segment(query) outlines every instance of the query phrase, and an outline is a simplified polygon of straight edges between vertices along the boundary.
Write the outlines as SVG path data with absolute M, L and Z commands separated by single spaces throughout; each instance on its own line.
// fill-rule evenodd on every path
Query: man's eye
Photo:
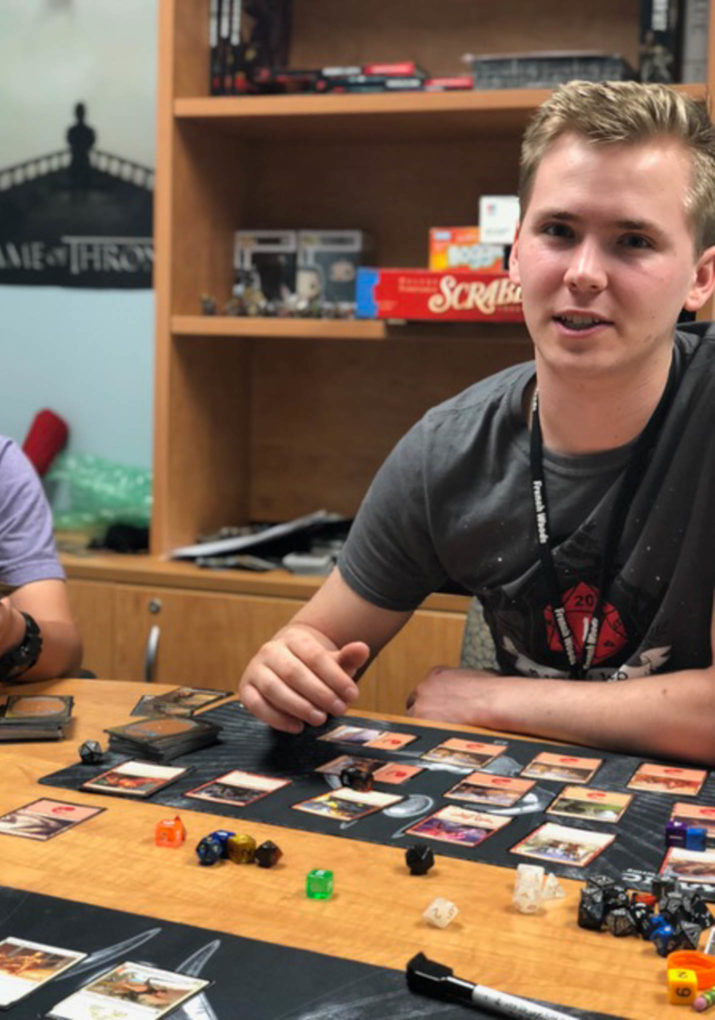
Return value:
M 643 249 L 649 249 L 653 247 L 652 243 L 646 236 L 635 234 L 627 234 L 622 237 L 620 241 L 621 245 L 628 248 Z
M 560 223 L 547 223 L 542 228 L 542 233 L 547 236 L 558 238 L 571 238 L 573 235 L 573 231 L 571 227 L 566 224 Z

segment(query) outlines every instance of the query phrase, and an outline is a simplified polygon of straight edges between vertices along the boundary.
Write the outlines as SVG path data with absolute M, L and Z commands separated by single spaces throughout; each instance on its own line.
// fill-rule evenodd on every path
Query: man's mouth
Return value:
M 599 325 L 609 325 L 609 321 L 600 316 L 583 313 L 570 313 L 568 314 L 558 315 L 554 316 L 554 320 L 570 330 L 584 331 Z

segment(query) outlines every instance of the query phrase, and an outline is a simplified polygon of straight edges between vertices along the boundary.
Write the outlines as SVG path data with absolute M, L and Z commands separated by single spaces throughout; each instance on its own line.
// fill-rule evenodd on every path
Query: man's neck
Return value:
M 670 365 L 670 355 L 660 363 L 651 365 L 647 373 L 639 370 L 635 379 L 603 377 L 582 380 L 571 378 L 565 379 L 537 362 L 537 374 L 539 394 L 539 417 L 545 447 L 553 452 L 574 455 L 600 452 L 623 446 L 635 439 L 644 428 L 656 407 L 666 386 Z

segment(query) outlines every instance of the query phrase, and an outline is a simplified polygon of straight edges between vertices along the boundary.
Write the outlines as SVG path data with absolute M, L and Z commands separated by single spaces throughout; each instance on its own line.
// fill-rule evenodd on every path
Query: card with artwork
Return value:
M 63 832 L 94 817 L 106 809 L 56 800 L 49 798 L 41 798 L 22 807 L 0 816 L 0 833 L 40 841 L 46 841 Z
M 184 974 L 166 971 L 141 963 L 125 962 L 98 977 L 54 1006 L 47 1015 L 54 1020 L 152 1020 L 159 1020 L 176 1010 L 183 1003 L 207 987 L 211 982 Z
M 549 822 L 542 825 L 513 847 L 510 852 L 524 856 L 567 864 L 578 867 L 584 867 L 591 863 L 600 853 L 614 841 L 615 835 L 608 833 L 575 828 Z
M 509 823 L 510 818 L 452 805 L 447 805 L 408 829 L 407 833 L 426 838 L 472 847 L 476 846 Z
M 674 875 L 682 882 L 709 885 L 715 885 L 715 850 L 707 850 L 703 852 L 694 851 L 679 847 L 670 847 L 667 852 L 660 873 Z
M 404 798 L 399 796 L 375 791 L 359 791 L 346 787 L 341 787 L 293 805 L 293 809 L 342 821 L 352 821 L 391 806 Z
M 589 758 L 566 754 L 547 752 L 540 752 L 532 760 L 521 772 L 522 776 L 538 779 L 562 781 L 574 783 L 588 783 L 593 777 L 597 769 L 603 763 L 601 758 Z
M 462 779 L 444 794 L 446 798 L 486 804 L 501 807 L 509 807 L 513 805 L 527 792 L 535 785 L 535 781 L 525 779 L 495 775 L 484 772 L 475 771 Z
M 81 961 L 88 954 L 13 937 L 7 937 L 0 940 L 0 1008 L 7 1008 Z
M 450 765 L 470 767 L 474 769 L 482 768 L 506 750 L 506 744 L 475 741 L 458 738 L 450 738 L 421 755 L 422 759 Z
M 366 727 L 360 727 L 346 724 L 342 724 L 322 735 L 317 739 L 334 742 L 348 743 L 389 750 L 398 750 L 417 739 L 416 735 L 382 730 L 378 728 Z
M 633 795 L 581 786 L 566 786 L 546 810 L 550 814 L 554 814 L 586 819 L 595 822 L 604 822 L 615 823 L 620 820 L 632 799 Z
M 290 781 L 237 770 L 233 770 L 187 792 L 186 797 L 238 806 L 246 806 L 290 784 Z
M 190 770 L 186 767 L 175 767 L 147 762 L 132 760 L 120 764 L 84 782 L 79 789 L 88 791 L 144 799 L 179 779 Z
M 671 819 L 682 823 L 688 826 L 700 826 L 706 829 L 708 843 L 715 844 L 715 806 L 702 805 L 684 802 L 676 802 L 673 806 L 671 812 Z
M 642 763 L 626 785 L 632 789 L 673 794 L 684 796 L 695 796 L 699 793 L 708 773 L 704 770 L 648 763 Z

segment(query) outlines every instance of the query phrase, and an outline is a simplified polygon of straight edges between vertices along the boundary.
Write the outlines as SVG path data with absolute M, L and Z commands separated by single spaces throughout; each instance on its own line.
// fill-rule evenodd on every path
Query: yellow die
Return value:
M 256 843 L 255 839 L 249 835 L 243 834 L 238 834 L 229 836 L 226 842 L 226 853 L 229 859 L 236 863 L 252 863 L 255 857 Z
M 675 968 L 667 970 L 667 978 L 669 994 L 669 1002 L 673 1004 L 692 1005 L 698 993 L 697 976 L 693 970 L 681 968 Z

